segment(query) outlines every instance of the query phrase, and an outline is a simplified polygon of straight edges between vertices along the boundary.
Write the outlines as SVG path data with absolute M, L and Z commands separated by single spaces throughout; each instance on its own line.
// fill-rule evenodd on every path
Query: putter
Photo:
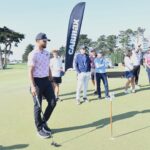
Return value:
M 47 125 L 47 123 L 46 120 L 44 116 L 44 114 L 41 107 L 39 100 L 37 95 L 36 94 L 35 98 L 37 102 L 39 108 L 40 108 L 43 119 Z M 61 145 L 55 142 L 54 143 L 54 139 L 52 133 L 50 135 L 52 139 L 51 146 L 58 147 L 62 146 Z

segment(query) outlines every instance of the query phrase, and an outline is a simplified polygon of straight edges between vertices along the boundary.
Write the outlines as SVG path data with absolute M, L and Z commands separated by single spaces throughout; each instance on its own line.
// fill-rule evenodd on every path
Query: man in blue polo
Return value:
M 75 63 L 75 68 L 78 74 L 78 81 L 77 85 L 76 96 L 77 104 L 80 104 L 80 94 L 82 87 L 83 89 L 83 101 L 89 102 L 88 101 L 87 94 L 88 84 L 90 77 L 91 65 L 91 61 L 88 54 L 86 52 L 87 49 L 86 46 L 81 46 L 80 49 L 80 53 L 76 56 Z

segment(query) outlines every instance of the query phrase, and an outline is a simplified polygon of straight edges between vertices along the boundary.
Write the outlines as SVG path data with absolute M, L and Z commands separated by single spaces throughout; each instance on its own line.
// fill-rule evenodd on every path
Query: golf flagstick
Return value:
M 110 125 L 111 137 L 112 141 L 114 139 L 113 134 L 113 102 L 112 102 L 114 98 L 115 98 L 114 93 L 110 93 L 110 100 L 109 98 L 110 104 Z
M 41 105 L 39 101 L 38 96 L 36 94 L 35 98 L 39 108 L 40 108 L 43 119 L 47 126 L 46 118 L 45 120 L 44 114 L 42 110 Z M 60 147 L 62 145 L 60 145 L 55 142 L 54 143 L 54 139 L 52 133 L 50 135 L 52 139 L 51 145 L 55 147 Z
M 112 99 L 110 102 L 110 124 L 111 134 L 111 138 L 113 138 L 113 127 L 112 114 Z

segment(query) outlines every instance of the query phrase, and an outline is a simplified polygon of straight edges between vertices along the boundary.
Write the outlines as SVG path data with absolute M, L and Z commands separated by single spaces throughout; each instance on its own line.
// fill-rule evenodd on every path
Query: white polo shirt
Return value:
M 61 70 L 63 66 L 62 65 L 62 61 L 60 57 L 56 57 L 58 58 L 52 58 L 50 61 L 50 66 L 53 78 L 54 77 L 60 77 L 61 75 L 61 73 L 60 68 Z
M 142 54 L 139 50 L 138 54 L 134 49 L 132 52 L 132 57 L 133 65 L 135 66 L 139 66 L 141 62 L 142 56 Z
M 33 77 L 41 78 L 48 77 L 49 75 L 49 70 L 50 66 L 49 68 L 50 60 L 50 53 L 46 50 L 41 51 L 37 49 L 33 50 L 33 51 L 29 53 L 28 58 L 28 66 L 34 66 L 33 75 Z
M 125 71 L 132 71 L 134 66 L 133 65 L 132 59 L 126 56 L 124 59 L 125 69 Z

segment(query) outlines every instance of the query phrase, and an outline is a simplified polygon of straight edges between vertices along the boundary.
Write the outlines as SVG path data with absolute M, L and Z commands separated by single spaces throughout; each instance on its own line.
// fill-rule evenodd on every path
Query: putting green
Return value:
M 90 82 L 88 94 L 91 102 L 83 104 L 79 106 L 75 103 L 76 75 L 74 72 L 68 72 L 63 79 L 63 83 L 61 86 L 61 97 L 59 97 L 65 101 L 58 103 L 56 108 L 49 123 L 49 125 L 52 129 L 54 133 L 54 140 L 62 146 L 57 149 L 66 150 L 137 150 L 149 150 L 150 148 L 149 140 L 150 134 L 150 86 L 147 85 L 147 75 L 144 69 L 141 70 L 140 83 L 143 87 L 135 94 L 124 95 L 122 86 L 123 87 L 125 83 L 126 79 L 109 79 L 110 90 L 115 92 L 116 97 L 113 103 L 113 130 L 114 140 L 110 140 L 110 126 L 109 124 L 110 104 L 107 100 L 98 101 L 97 97 L 93 96 L 93 88 Z M 8 69 L 4 71 L 0 71 L 0 143 L 0 150 L 14 150 L 18 149 L 37 150 L 41 150 L 56 149 L 50 146 L 51 139 L 44 140 L 39 138 L 36 134 L 33 118 L 33 102 L 29 92 L 29 90 L 26 65 L 15 65 L 9 67 L 14 69 Z M 43 107 L 46 107 L 46 101 L 44 101 Z

